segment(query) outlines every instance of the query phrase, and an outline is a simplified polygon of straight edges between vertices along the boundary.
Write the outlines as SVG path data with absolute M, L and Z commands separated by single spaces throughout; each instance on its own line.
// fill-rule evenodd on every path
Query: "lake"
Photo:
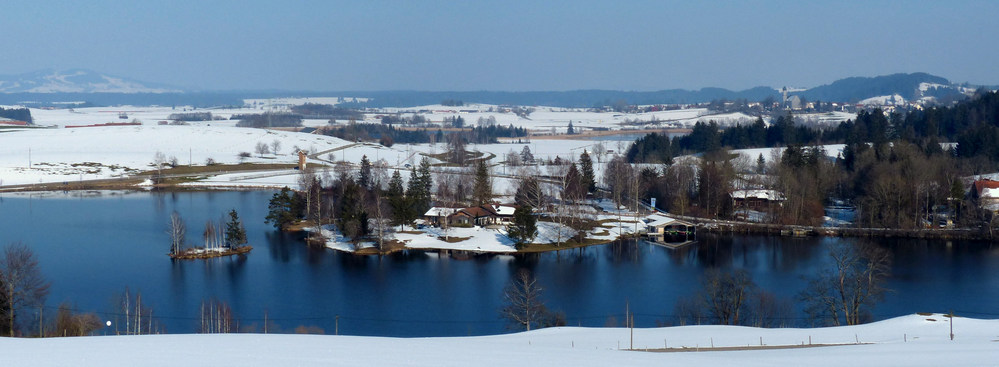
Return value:
M 805 278 L 828 264 L 827 244 L 861 239 L 699 235 L 700 243 L 677 251 L 642 243 L 617 243 L 543 254 L 478 256 L 466 261 L 413 251 L 380 257 L 361 257 L 305 245 L 299 235 L 279 233 L 263 222 L 272 191 L 127 193 L 123 192 L 0 194 L 0 245 L 20 241 L 33 248 L 45 277 L 52 283 L 45 313 L 50 315 L 62 301 L 108 320 L 115 320 L 113 299 L 126 288 L 139 292 L 169 333 L 194 332 L 201 301 L 214 297 L 229 303 L 244 327 L 255 325 L 261 331 L 265 314 L 271 329 L 289 331 L 298 326 L 316 326 L 328 333 L 389 336 L 458 336 L 507 332 L 506 323 L 498 318 L 502 290 L 519 268 L 531 268 L 544 288 L 548 307 L 566 312 L 569 325 L 601 326 L 623 322 L 626 305 L 635 313 L 636 326 L 647 327 L 670 321 L 676 299 L 694 293 L 705 268 L 746 269 L 760 288 L 791 299 L 806 286 Z M 999 315 L 999 249 L 982 242 L 907 240 L 875 240 L 895 253 L 894 272 L 887 286 L 892 290 L 873 312 L 880 319 L 911 313 L 956 311 L 959 315 L 993 318 Z M 178 211 L 188 226 L 188 244 L 200 244 L 205 221 L 218 220 L 230 209 L 236 209 L 246 226 L 251 253 L 243 257 L 177 261 L 168 258 L 167 224 L 172 211 Z

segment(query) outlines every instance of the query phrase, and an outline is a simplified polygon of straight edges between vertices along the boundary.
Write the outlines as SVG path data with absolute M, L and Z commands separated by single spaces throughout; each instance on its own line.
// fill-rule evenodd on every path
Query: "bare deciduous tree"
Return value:
M 160 151 L 157 151 L 154 155 L 154 165 L 156 166 L 158 174 L 162 170 L 167 161 L 165 154 Z
M 178 254 L 184 247 L 186 234 L 186 226 L 179 214 L 175 210 L 171 215 L 170 221 L 168 227 L 167 233 L 170 237 L 171 241 L 170 254 Z
M 788 326 L 793 317 L 792 302 L 788 299 L 780 298 L 769 292 L 757 289 L 748 272 L 742 269 L 726 272 L 711 268 L 705 274 L 701 282 L 701 288 L 696 294 L 679 298 L 674 307 L 676 323 L 680 325 L 709 323 L 727 325 L 749 325 L 759 327 L 781 327 Z
M 123 327 L 125 335 L 136 335 L 160 333 L 164 331 L 162 326 L 157 319 L 153 318 L 153 310 L 148 305 L 143 303 L 141 292 L 135 292 L 134 299 L 127 286 L 123 293 L 118 295 L 115 305 L 116 312 L 114 324 L 116 334 L 121 332 L 120 327 Z
M 84 314 L 75 314 L 71 309 L 69 304 L 64 303 L 59 306 L 54 326 L 55 327 L 46 334 L 58 337 L 63 336 L 87 336 L 100 329 L 104 326 L 100 319 L 97 315 L 92 313 Z
M 44 304 L 44 300 L 48 294 L 50 284 L 44 278 L 41 273 L 36 259 L 31 249 L 22 243 L 16 242 L 7 245 L 4 249 L 3 256 L 0 260 L 0 282 L 3 286 L 3 291 L 7 309 L 6 321 L 9 335 L 14 336 L 17 326 L 19 313 L 26 312 L 31 308 Z
M 719 325 L 739 325 L 741 316 L 755 286 L 747 272 L 741 269 L 730 272 L 723 272 L 713 268 L 707 272 L 702 283 L 705 303 L 708 311 Z
M 230 306 L 226 303 L 215 298 L 206 301 L 202 301 L 200 309 L 200 321 L 198 333 L 231 333 L 237 331 L 238 323 Z
M 271 153 L 269 147 L 266 143 L 262 142 L 258 142 L 255 147 L 255 152 L 261 157 L 265 154 Z
M 870 316 L 869 310 L 887 291 L 883 284 L 890 274 L 892 255 L 888 250 L 869 243 L 854 245 L 849 244 L 831 247 L 829 255 L 833 261 L 833 266 L 810 280 L 808 286 L 801 296 L 806 305 L 806 311 L 811 319 L 833 325 L 855 325 L 868 321 Z
M 275 139 L 270 143 L 271 150 L 275 155 L 279 154 L 279 152 L 281 148 L 281 141 L 277 139 Z
M 532 325 L 538 325 L 542 320 L 546 312 L 546 308 L 541 300 L 542 288 L 537 283 L 536 279 L 528 269 L 520 269 L 513 280 L 504 288 L 503 294 L 503 298 L 506 304 L 500 311 L 501 317 L 520 327 L 524 327 L 527 331 L 531 331 Z

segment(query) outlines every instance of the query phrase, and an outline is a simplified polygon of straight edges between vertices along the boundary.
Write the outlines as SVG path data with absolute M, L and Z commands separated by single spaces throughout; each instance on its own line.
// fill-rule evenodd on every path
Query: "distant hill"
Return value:
M 370 98 L 363 107 L 405 107 L 436 104 L 446 100 L 503 105 L 542 105 L 560 107 L 589 107 L 612 106 L 623 101 L 628 104 L 648 105 L 655 104 L 683 104 L 704 103 L 716 100 L 744 100 L 752 102 L 761 101 L 770 97 L 780 101 L 780 91 L 771 87 L 757 87 L 740 91 L 734 91 L 722 88 L 704 88 L 697 90 L 674 89 L 654 91 L 579 90 L 569 91 L 504 92 L 500 91 L 225 91 L 185 91 L 179 88 L 110 76 L 87 70 L 78 69 L 65 71 L 47 70 L 12 76 L 0 76 L 0 104 L 29 104 L 42 105 L 68 101 L 83 101 L 97 105 L 131 104 L 136 105 L 191 105 L 200 107 L 226 105 L 242 105 L 242 99 L 253 98 L 332 96 Z M 855 103 L 866 99 L 897 95 L 907 100 L 932 99 L 938 101 L 950 101 L 964 99 L 975 87 L 955 84 L 944 78 L 924 73 L 913 73 L 871 77 L 854 77 L 838 80 L 832 83 L 792 93 L 813 101 Z
M 164 93 L 183 92 L 181 89 L 160 84 L 148 83 L 125 78 L 115 77 L 88 70 L 78 69 L 59 71 L 49 69 L 16 75 L 0 75 L 0 93 Z
M 751 101 L 758 101 L 770 96 L 777 97 L 777 91 L 769 87 L 758 87 L 741 91 L 732 91 L 721 88 L 705 88 L 696 91 L 679 89 L 652 91 L 579 90 L 569 91 L 515 92 L 481 91 L 437 92 L 413 91 L 341 92 L 344 96 L 363 97 L 372 99 L 364 105 L 370 107 L 412 106 L 436 104 L 446 99 L 460 100 L 466 102 L 483 103 L 503 105 L 538 105 L 564 107 L 590 107 L 609 106 L 620 100 L 624 100 L 629 104 L 676 104 L 708 102 L 723 99 L 731 100 L 744 99 Z
M 900 73 L 891 75 L 872 77 L 852 77 L 838 80 L 830 84 L 808 89 L 802 92 L 796 93 L 812 101 L 818 100 L 825 101 L 855 102 L 873 97 L 899 95 L 908 100 L 918 100 L 925 97 L 941 98 L 962 98 L 968 88 L 953 84 L 945 78 L 924 73 L 914 73 L 908 74 Z

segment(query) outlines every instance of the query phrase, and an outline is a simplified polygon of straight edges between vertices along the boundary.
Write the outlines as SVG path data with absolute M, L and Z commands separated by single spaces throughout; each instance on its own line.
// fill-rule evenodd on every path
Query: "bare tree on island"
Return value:
M 186 233 L 186 226 L 179 214 L 175 210 L 171 215 L 171 216 L 167 233 L 170 236 L 171 242 L 170 254 L 178 254 L 184 248 Z
M 29 247 L 19 242 L 15 242 L 6 246 L 0 259 L 0 283 L 3 287 L 2 291 L 4 303 L 0 308 L 6 307 L 5 319 L 0 321 L 0 327 L 6 326 L 9 336 L 13 337 L 17 327 L 18 317 L 18 311 L 24 311 L 43 304 L 48 294 L 50 284 L 45 280 L 40 271 L 37 260 Z

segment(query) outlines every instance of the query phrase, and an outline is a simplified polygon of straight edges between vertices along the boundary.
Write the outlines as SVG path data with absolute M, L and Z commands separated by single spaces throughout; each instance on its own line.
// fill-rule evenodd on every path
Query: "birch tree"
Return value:
M 171 215 L 171 216 L 167 232 L 171 240 L 170 254 L 176 254 L 183 250 L 185 244 L 186 230 L 186 226 L 183 220 L 175 210 Z

